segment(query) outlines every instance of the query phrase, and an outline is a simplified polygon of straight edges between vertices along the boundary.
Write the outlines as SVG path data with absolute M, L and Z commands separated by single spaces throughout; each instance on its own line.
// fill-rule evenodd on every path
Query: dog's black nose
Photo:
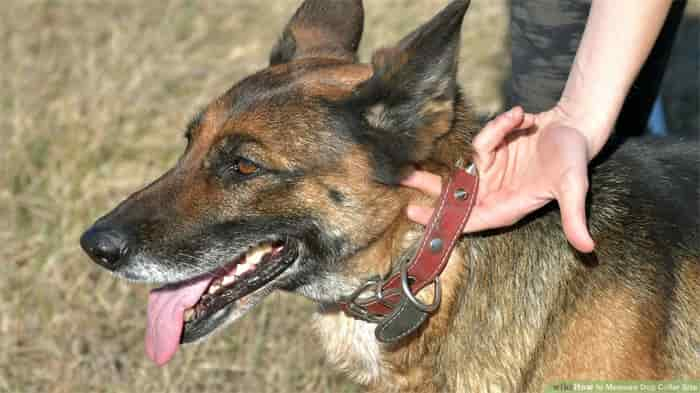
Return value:
M 113 270 L 119 267 L 124 258 L 123 257 L 128 250 L 127 245 L 127 236 L 123 232 L 113 229 L 99 229 L 94 227 L 89 229 L 81 236 L 80 243 L 85 252 L 97 263 L 108 269 Z

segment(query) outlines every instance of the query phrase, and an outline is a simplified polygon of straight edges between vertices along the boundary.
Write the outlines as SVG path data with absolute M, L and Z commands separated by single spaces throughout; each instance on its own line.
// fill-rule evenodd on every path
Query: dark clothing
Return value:
M 539 112 L 549 109 L 556 104 L 563 90 L 584 29 L 590 8 L 590 1 L 576 0 L 510 0 L 510 27 L 512 70 L 510 89 L 509 106 L 520 105 L 528 112 Z M 629 92 L 616 126 L 617 130 L 627 135 L 639 135 L 644 131 L 668 61 L 673 41 L 686 5 L 686 0 L 674 1 L 661 32 L 647 60 Z

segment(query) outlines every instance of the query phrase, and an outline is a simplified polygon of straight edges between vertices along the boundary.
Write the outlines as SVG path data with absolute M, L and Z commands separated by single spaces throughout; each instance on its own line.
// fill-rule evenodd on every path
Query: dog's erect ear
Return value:
M 362 35 L 364 20 L 364 12 L 361 0 L 306 0 L 298 9 L 286 27 L 280 40 L 271 52 L 269 64 L 274 65 L 288 62 L 295 59 L 312 57 L 333 58 L 356 62 L 356 52 Z
M 469 0 L 458 0 L 452 2 L 436 16 L 400 41 L 395 47 L 380 49 L 372 57 L 373 75 L 368 81 L 359 86 L 353 99 L 353 106 L 362 108 L 370 125 L 384 136 L 376 138 L 391 141 L 385 152 L 395 165 L 418 163 L 428 158 L 436 140 L 451 129 L 455 113 L 455 103 L 458 93 L 456 78 L 458 62 L 462 21 L 469 4 Z

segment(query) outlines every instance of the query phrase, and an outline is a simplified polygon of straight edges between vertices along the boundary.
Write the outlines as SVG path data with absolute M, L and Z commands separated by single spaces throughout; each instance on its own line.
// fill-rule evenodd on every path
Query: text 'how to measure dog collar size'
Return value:
M 471 164 L 466 169 L 458 168 L 450 176 L 442 191 L 438 204 L 427 226 L 419 247 L 414 257 L 406 263 L 402 263 L 400 269 L 385 279 L 377 277 L 367 281 L 351 295 L 340 302 L 341 309 L 352 317 L 378 324 L 375 333 L 378 340 L 387 343 L 395 342 L 416 331 L 439 306 L 441 299 L 441 289 L 439 277 L 446 265 L 457 240 L 469 218 L 475 202 L 478 190 L 478 174 L 475 166 Z M 434 284 L 434 295 L 432 304 L 425 304 L 415 297 L 421 290 L 430 284 Z

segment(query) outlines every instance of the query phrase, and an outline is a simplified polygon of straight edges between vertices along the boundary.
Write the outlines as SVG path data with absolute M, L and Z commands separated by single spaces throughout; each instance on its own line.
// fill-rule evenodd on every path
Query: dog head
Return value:
M 386 271 L 386 257 L 369 265 L 358 262 L 369 250 L 387 248 L 379 245 L 402 219 L 408 191 L 396 186 L 406 170 L 417 164 L 438 169 L 456 163 L 456 154 L 467 155 L 467 132 L 454 124 L 464 121 L 456 78 L 460 28 L 469 1 L 455 1 L 433 19 L 404 38 L 396 46 L 376 51 L 369 66 L 356 63 L 356 52 L 363 29 L 363 8 L 360 0 L 306 0 L 296 12 L 272 52 L 269 67 L 242 80 L 200 112 L 186 128 L 187 146 L 177 164 L 160 178 L 128 198 L 84 233 L 80 244 L 95 262 L 127 279 L 166 285 L 150 294 L 147 351 L 158 363 L 166 363 L 181 342 L 195 341 L 240 316 L 275 289 L 299 292 L 320 302 L 333 302 L 352 291 L 362 274 Z

